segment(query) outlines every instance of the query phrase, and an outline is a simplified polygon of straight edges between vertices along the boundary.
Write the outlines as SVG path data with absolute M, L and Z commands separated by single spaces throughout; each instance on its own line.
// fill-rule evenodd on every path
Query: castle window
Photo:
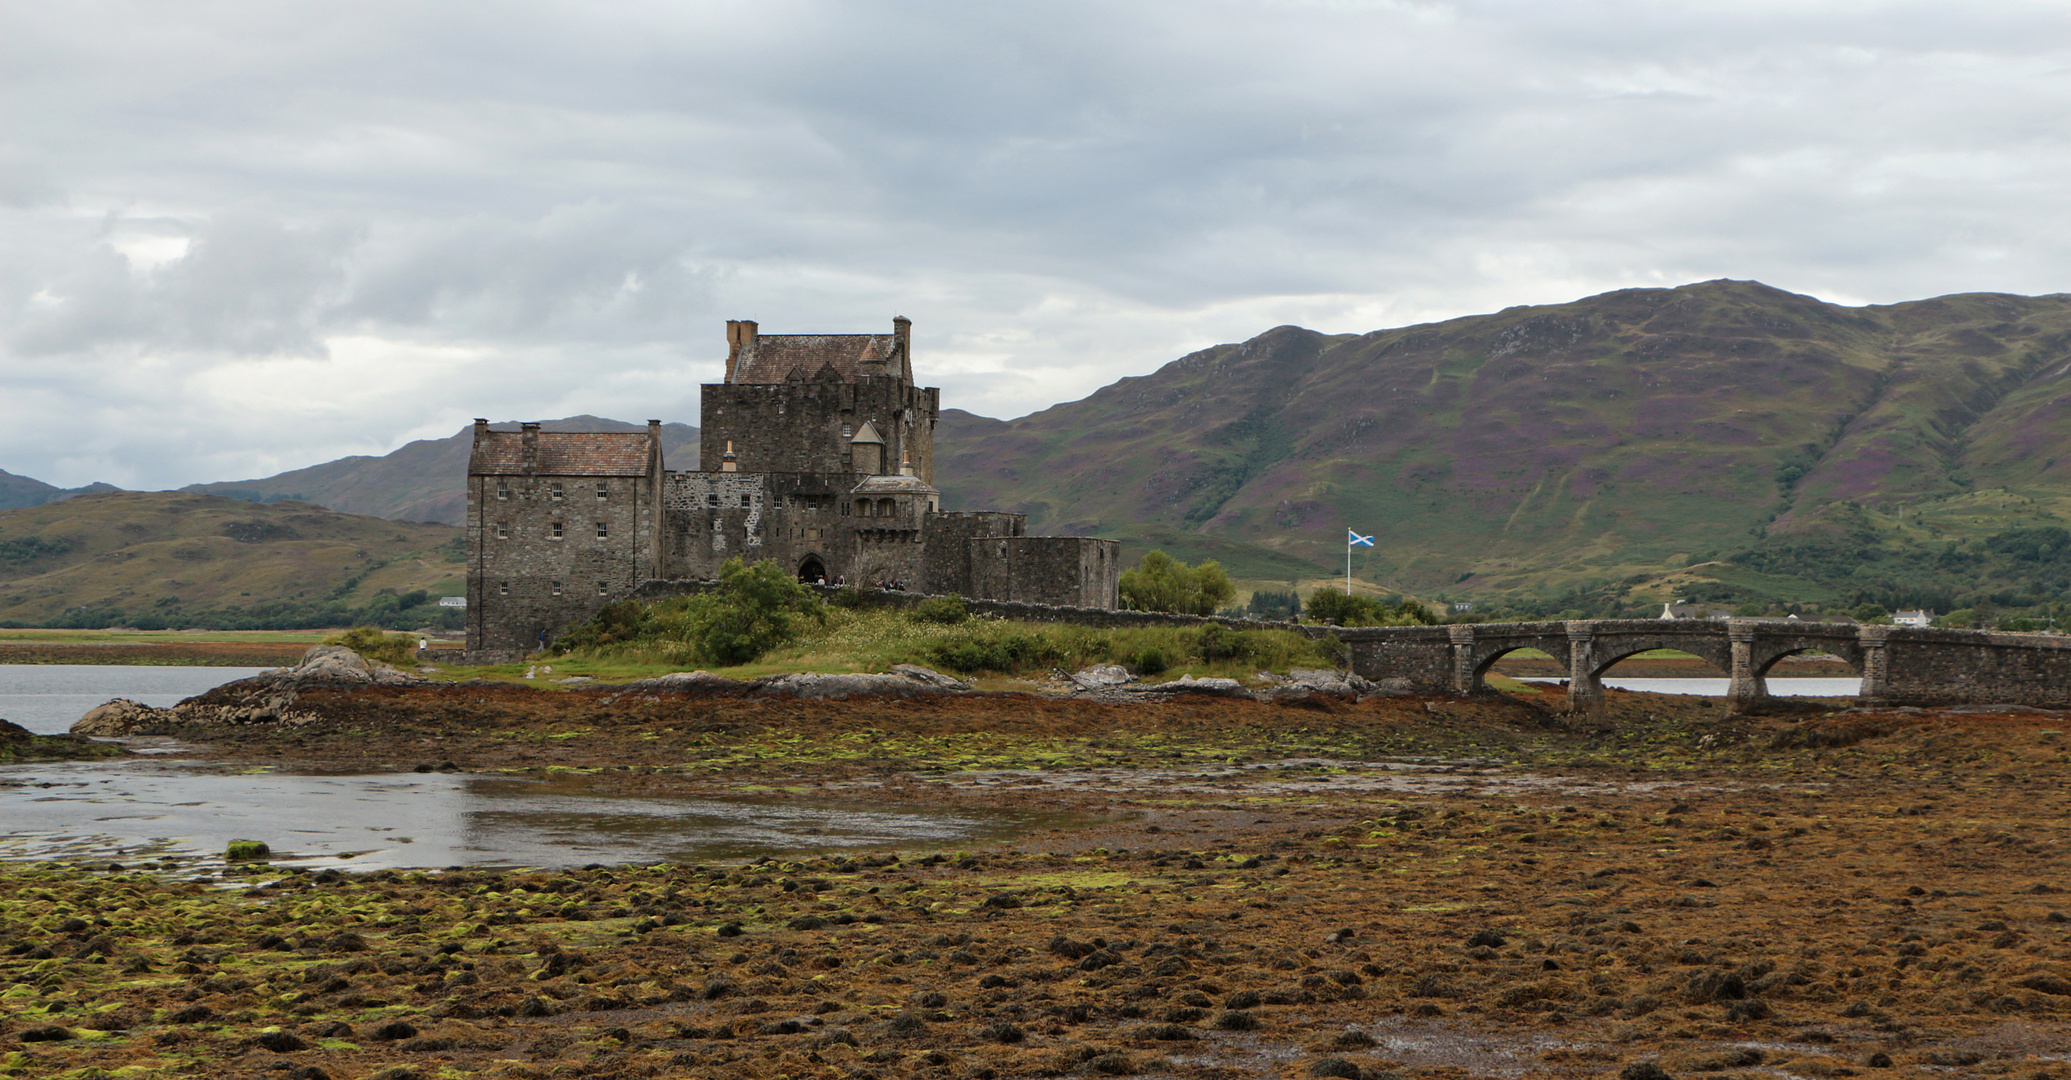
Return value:
M 498 589 L 499 595 L 507 597 L 510 593 L 509 583 L 507 581 L 499 582 Z
M 499 481 L 497 491 L 497 499 L 500 501 L 508 501 L 511 497 L 511 490 L 508 481 Z
M 784 509 L 784 503 L 783 498 L 779 495 L 773 497 L 772 504 L 772 509 Z
M 600 539 L 606 539 L 608 536 L 608 526 L 606 522 L 601 521 L 596 523 L 596 536 Z
M 879 501 L 878 512 L 879 516 L 888 517 L 893 516 L 897 510 L 893 499 L 886 498 Z
M 608 490 L 607 483 L 603 481 L 599 481 L 596 485 L 596 499 L 605 501 L 608 497 Z
M 752 505 L 750 496 L 746 494 L 740 495 L 740 505 L 744 508 L 748 508 Z
M 717 493 L 709 493 L 706 497 L 708 507 L 715 508 L 719 506 L 719 497 Z
M 557 581 L 552 582 L 551 594 L 557 597 L 562 595 L 562 584 Z
M 605 595 L 608 591 L 607 582 L 601 580 L 597 582 L 597 593 L 600 595 Z
M 844 422 L 841 426 L 841 436 L 846 439 L 851 437 L 853 433 L 851 425 Z
M 564 539 L 564 526 L 562 522 L 555 521 L 551 523 L 549 527 L 549 534 L 548 539 L 557 541 Z
M 557 501 L 562 500 L 564 496 L 563 485 L 559 482 L 554 482 L 549 485 L 549 494 L 551 499 Z
M 496 523 L 496 539 L 503 540 L 509 538 L 509 528 L 508 523 L 502 522 Z

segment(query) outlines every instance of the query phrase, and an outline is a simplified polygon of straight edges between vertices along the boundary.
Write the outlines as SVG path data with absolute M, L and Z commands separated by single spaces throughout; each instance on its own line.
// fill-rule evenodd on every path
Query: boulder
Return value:
M 1180 679 L 1165 683 L 1132 685 L 1127 688 L 1129 692 L 1137 694 L 1162 694 L 1203 693 L 1224 696 L 1244 696 L 1248 693 L 1237 680 L 1225 678 L 1196 678 L 1190 675 L 1183 675 Z
M 861 696 L 879 696 L 905 698 L 920 698 L 955 692 L 942 686 L 894 674 L 839 674 L 787 673 L 752 680 L 751 697 L 788 697 L 803 700 L 844 699 Z
M 955 691 L 968 691 L 973 688 L 970 684 L 917 665 L 907 664 L 897 664 L 888 673 L 941 689 Z
M 171 710 L 153 707 L 128 699 L 114 699 L 90 710 L 70 727 L 71 734 L 87 736 L 116 737 L 139 734 L 160 723 L 175 722 Z
M 1058 672 L 1077 688 L 1084 690 L 1095 690 L 1121 686 L 1134 682 L 1137 678 L 1120 665 L 1093 665 L 1075 673 Z

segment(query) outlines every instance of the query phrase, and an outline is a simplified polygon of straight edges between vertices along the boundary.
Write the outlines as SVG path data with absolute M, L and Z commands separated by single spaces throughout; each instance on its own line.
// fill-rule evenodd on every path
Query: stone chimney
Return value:
M 911 376 L 910 339 L 911 321 L 903 316 L 895 316 L 893 320 L 894 332 L 894 353 L 899 363 L 892 369 L 893 373 Z
M 489 421 L 485 418 L 473 418 L 473 439 L 476 444 L 480 444 L 485 438 L 489 432 Z
M 648 419 L 647 424 L 647 430 L 650 459 L 650 466 L 657 475 L 662 471 L 664 465 L 661 453 L 661 434 L 662 422 L 657 419 Z
M 910 461 L 902 455 L 902 462 L 900 468 L 900 476 L 911 477 L 916 476 L 916 472 Z
M 726 449 L 722 457 L 721 471 L 727 473 L 733 473 L 738 471 L 738 463 L 737 456 L 733 448 L 733 442 L 729 439 L 726 444 Z
M 533 475 L 537 473 L 539 461 L 539 440 L 540 424 L 535 422 L 521 424 L 521 444 L 522 466 L 525 475 Z
M 758 323 L 750 320 L 727 320 L 727 338 L 729 351 L 725 372 L 725 382 L 732 382 L 740 356 L 752 346 L 758 334 Z

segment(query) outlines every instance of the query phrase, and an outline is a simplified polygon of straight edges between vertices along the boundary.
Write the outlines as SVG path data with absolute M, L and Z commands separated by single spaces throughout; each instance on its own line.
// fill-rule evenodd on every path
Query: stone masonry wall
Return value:
M 1025 515 L 997 512 L 953 512 L 930 514 L 926 520 L 924 540 L 925 564 L 918 581 L 921 591 L 936 594 L 975 595 L 971 574 L 968 540 L 983 537 L 1016 537 L 1025 535 Z
M 966 541 L 969 553 L 971 593 L 979 597 L 1049 605 L 1105 609 L 1117 606 L 1120 550 L 1116 541 L 1084 537 L 1019 537 L 979 538 Z
M 472 549 L 468 579 L 469 641 L 482 649 L 530 649 L 587 619 L 601 604 L 634 591 L 651 566 L 656 510 L 649 481 L 638 477 L 471 476 L 468 542 Z
M 739 472 L 847 474 L 856 471 L 841 429 L 847 424 L 852 434 L 867 421 L 874 423 L 885 441 L 882 471 L 895 474 L 904 454 L 912 462 L 921 478 L 932 484 L 933 427 L 937 412 L 938 390 L 913 386 L 895 378 L 879 377 L 839 383 L 709 384 L 702 387 L 700 461 L 706 469 L 719 469 L 729 440 L 733 445 Z

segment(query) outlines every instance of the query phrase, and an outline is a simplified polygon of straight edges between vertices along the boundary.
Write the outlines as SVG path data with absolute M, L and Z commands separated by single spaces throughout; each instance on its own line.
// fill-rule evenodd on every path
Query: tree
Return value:
M 1323 587 L 1313 591 L 1305 604 L 1306 614 L 1313 620 L 1343 626 L 1435 625 L 1439 620 L 1426 608 L 1405 596 L 1393 606 L 1375 598 L 1352 596 L 1334 588 Z
M 771 559 L 747 567 L 738 557 L 728 559 L 720 570 L 720 589 L 695 599 L 685 613 L 686 637 L 706 659 L 726 666 L 747 663 L 796 638 L 801 620 L 825 621 L 826 613 L 819 599 L 808 592 L 789 571 Z
M 1207 560 L 1195 568 L 1154 549 L 1144 556 L 1137 567 L 1121 574 L 1119 590 L 1123 607 L 1134 610 L 1159 611 L 1198 615 L 1210 615 L 1233 598 L 1236 590 L 1216 560 Z

